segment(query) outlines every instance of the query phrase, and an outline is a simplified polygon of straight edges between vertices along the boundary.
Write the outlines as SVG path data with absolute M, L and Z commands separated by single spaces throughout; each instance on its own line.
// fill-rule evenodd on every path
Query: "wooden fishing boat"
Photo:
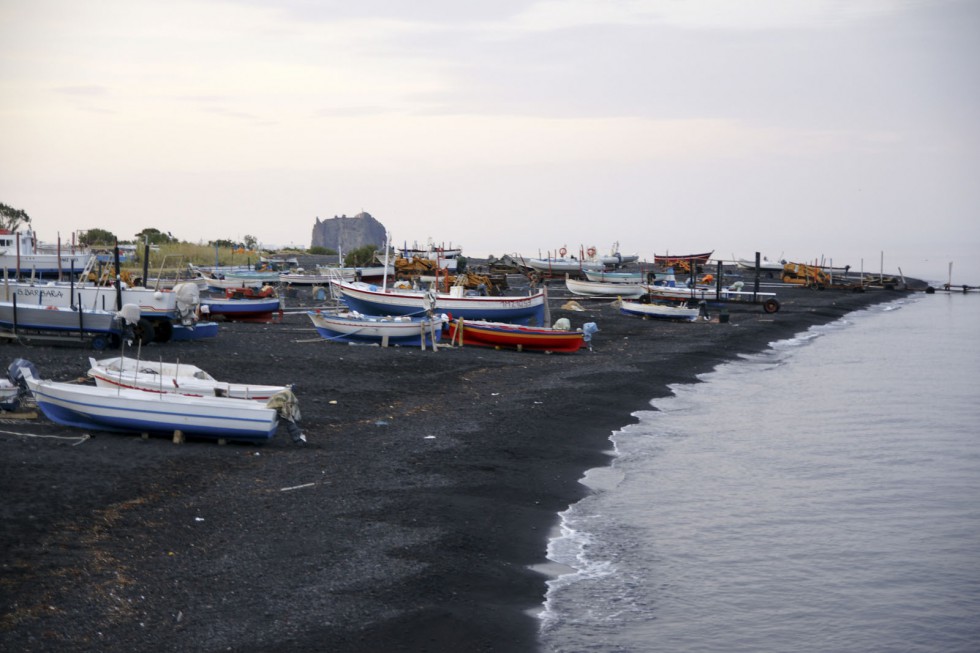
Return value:
M 566 276 L 565 284 L 567 289 L 572 293 L 576 295 L 590 297 L 638 297 L 646 292 L 645 287 L 639 283 L 604 282 L 573 279 Z
M 429 345 L 440 340 L 444 324 L 449 318 L 444 314 L 432 317 L 388 316 L 372 316 L 354 312 L 331 314 L 309 310 L 308 315 L 320 336 L 328 340 L 343 342 L 368 342 L 386 345 Z
M 702 266 L 707 263 L 714 250 L 705 253 L 681 255 L 654 255 L 655 263 L 661 266 L 669 266 L 688 265 L 693 258 L 696 265 Z
M 466 293 L 462 287 L 454 286 L 446 293 L 408 289 L 384 289 L 368 283 L 339 281 L 333 280 L 332 285 L 342 296 L 348 307 L 363 314 L 372 315 L 400 315 L 421 316 L 437 308 L 440 312 L 449 314 L 453 318 L 462 318 L 526 324 L 541 324 L 544 320 L 544 291 L 538 291 L 525 296 L 490 296 Z
M 700 307 L 689 307 L 683 304 L 671 303 L 645 303 L 627 300 L 621 300 L 620 313 L 648 318 L 689 321 L 695 321 L 700 313 Z
M 44 415 L 53 422 L 69 427 L 107 431 L 163 434 L 182 433 L 217 438 L 248 441 L 263 441 L 271 439 L 277 430 L 279 414 L 276 410 L 256 401 L 221 397 L 199 397 L 170 393 L 152 393 L 139 390 L 92 386 L 37 379 L 29 368 L 20 368 L 23 378 Z
M 90 368 L 86 374 L 102 387 L 135 389 L 151 392 L 176 393 L 191 396 L 211 396 L 258 400 L 265 400 L 282 391 L 291 389 L 291 386 L 232 383 L 219 381 L 200 368 L 189 364 L 134 359 L 127 357 L 113 357 L 99 360 L 89 358 Z
M 520 350 L 543 351 L 568 353 L 577 351 L 585 345 L 585 334 L 582 330 L 574 331 L 557 329 L 546 327 L 532 327 L 496 322 L 458 319 L 448 322 L 448 328 L 451 341 L 466 345 L 472 345 L 507 348 Z

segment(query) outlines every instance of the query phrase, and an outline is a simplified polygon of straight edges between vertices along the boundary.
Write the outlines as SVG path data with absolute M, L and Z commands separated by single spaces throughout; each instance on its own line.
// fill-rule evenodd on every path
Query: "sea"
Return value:
M 672 386 L 673 395 L 652 401 L 650 410 L 637 413 L 638 422 L 612 434 L 613 464 L 589 471 L 582 480 L 593 492 L 564 512 L 547 550 L 553 575 L 539 619 L 541 650 L 551 653 L 618 652 L 980 652 L 980 293 L 915 294 L 853 313 L 717 368 L 695 383 Z

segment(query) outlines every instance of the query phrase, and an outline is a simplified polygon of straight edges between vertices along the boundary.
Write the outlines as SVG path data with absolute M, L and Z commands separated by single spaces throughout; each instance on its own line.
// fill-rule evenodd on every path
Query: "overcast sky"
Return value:
M 877 271 L 884 251 L 885 269 L 942 281 L 954 260 L 954 281 L 980 284 L 980 3 L 975 0 L 495 0 L 491 1 L 137 0 L 0 0 L 0 202 L 26 210 L 42 240 L 69 239 L 73 230 L 102 227 L 125 239 L 150 226 L 192 242 L 254 235 L 262 244 L 309 246 L 315 219 L 368 211 L 387 227 L 396 243 L 452 242 L 474 257 L 594 246 L 604 252 L 618 241 L 624 254 L 689 253 L 711 250 L 725 258 L 762 255 L 799 261 L 820 258 Z

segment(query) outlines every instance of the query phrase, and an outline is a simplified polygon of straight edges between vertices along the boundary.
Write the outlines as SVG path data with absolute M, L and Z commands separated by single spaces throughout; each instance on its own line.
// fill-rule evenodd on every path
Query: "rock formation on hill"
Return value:
M 379 221 L 366 212 L 362 212 L 350 218 L 344 215 L 330 219 L 321 220 L 317 218 L 312 233 L 312 247 L 323 247 L 346 253 L 366 245 L 375 245 L 379 250 L 383 249 L 385 242 L 386 229 Z

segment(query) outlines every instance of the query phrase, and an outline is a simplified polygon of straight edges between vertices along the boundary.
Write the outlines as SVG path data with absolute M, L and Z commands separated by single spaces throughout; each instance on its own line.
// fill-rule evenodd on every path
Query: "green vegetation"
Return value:
M 95 228 L 82 232 L 79 238 L 79 243 L 83 246 L 102 245 L 107 246 L 111 246 L 116 243 L 117 239 L 116 235 L 106 230 L 99 228 Z
M 0 228 L 15 232 L 21 226 L 30 224 L 31 219 L 25 211 L 21 209 L 16 209 L 0 202 Z
M 179 242 L 178 239 L 168 232 L 164 233 L 155 228 L 146 228 L 135 235 L 135 243 L 142 243 L 148 242 L 152 245 L 159 245 Z
M 375 260 L 376 247 L 373 245 L 365 245 L 348 252 L 344 257 L 344 265 L 350 267 L 358 267 L 367 266 L 373 264 Z

